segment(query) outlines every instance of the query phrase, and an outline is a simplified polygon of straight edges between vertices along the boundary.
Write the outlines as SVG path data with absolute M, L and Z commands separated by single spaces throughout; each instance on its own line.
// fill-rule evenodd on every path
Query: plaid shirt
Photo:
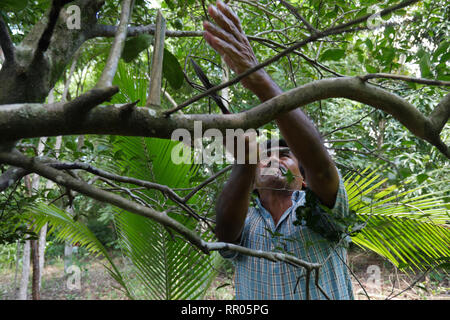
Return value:
M 352 285 L 348 271 L 341 259 L 347 263 L 347 251 L 344 245 L 330 242 L 307 227 L 303 220 L 301 226 L 292 224 L 296 219 L 295 209 L 305 203 L 305 191 L 295 191 L 292 195 L 292 206 L 282 215 L 276 227 L 270 213 L 261 204 L 256 198 L 256 206 L 249 209 L 241 236 L 240 245 L 256 250 L 285 252 L 308 262 L 321 263 L 326 260 L 320 271 L 319 284 L 332 300 L 354 299 Z M 243 255 L 232 251 L 222 250 L 221 255 L 226 258 L 231 259 L 235 265 L 235 277 L 236 299 L 255 300 L 284 299 L 306 299 L 305 284 L 305 268 L 297 268 L 282 262 L 273 262 L 265 259 Z M 342 179 L 340 181 L 335 205 L 332 211 L 333 215 L 338 215 L 342 217 L 348 215 L 348 199 Z M 310 278 L 310 296 L 313 300 L 326 298 L 314 284 L 314 271 Z M 347 244 L 351 240 L 347 237 Z

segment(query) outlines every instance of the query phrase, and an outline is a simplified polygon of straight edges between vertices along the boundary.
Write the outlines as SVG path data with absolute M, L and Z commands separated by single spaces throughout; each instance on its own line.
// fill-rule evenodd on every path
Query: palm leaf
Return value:
M 30 223 L 30 225 L 34 230 L 39 231 L 45 224 L 49 224 L 48 233 L 54 233 L 55 237 L 58 241 L 64 242 L 67 241 L 74 245 L 78 243 L 83 247 L 96 256 L 103 256 L 109 262 L 109 268 L 106 264 L 105 266 L 110 274 L 122 287 L 127 295 L 131 297 L 129 290 L 121 274 L 106 249 L 88 227 L 79 221 L 75 221 L 71 214 L 53 205 L 48 205 L 44 203 L 39 203 L 28 208 Z
M 158 223 L 125 211 L 116 210 L 115 222 L 122 251 L 129 259 L 134 266 L 133 271 L 140 286 L 144 288 L 142 297 L 152 299 L 195 299 L 203 296 L 215 276 L 214 266 L 218 260 L 217 253 L 207 256 L 193 248 L 190 244 L 170 232 Z M 133 177 L 166 185 L 173 188 L 183 188 L 190 187 L 190 179 L 196 176 L 199 165 L 174 164 L 171 158 L 171 152 L 178 142 L 153 138 L 125 137 L 117 137 L 113 145 L 114 151 L 121 155 L 116 164 L 121 172 Z M 119 64 L 116 82 L 121 88 L 121 92 L 115 96 L 116 102 L 121 103 L 138 100 L 145 101 L 147 83 L 146 79 L 135 79 L 131 70 L 126 68 L 123 64 Z M 166 211 L 170 217 L 177 220 L 192 229 L 199 231 L 207 242 L 213 237 L 213 233 L 207 229 L 202 229 L 198 221 L 173 210 L 167 210 L 168 206 L 175 205 L 157 190 L 143 190 L 141 193 L 151 206 L 160 211 Z M 208 204 L 194 203 L 199 208 L 203 208 Z
M 360 233 L 352 237 L 353 242 L 359 246 L 373 251 L 389 260 L 396 266 L 400 268 L 416 268 L 422 270 L 431 266 L 436 266 L 450 257 L 450 232 L 446 223 L 449 219 L 449 214 L 442 191 L 433 193 L 414 195 L 425 187 L 410 188 L 414 180 L 410 179 L 403 184 L 405 191 L 401 191 L 399 187 L 395 185 L 379 190 L 381 186 L 387 179 L 381 179 L 376 170 L 370 171 L 368 167 L 362 174 L 350 176 L 344 180 L 349 199 L 350 209 L 355 211 L 359 221 L 367 223 Z M 448 183 L 448 181 L 443 181 L 439 183 Z

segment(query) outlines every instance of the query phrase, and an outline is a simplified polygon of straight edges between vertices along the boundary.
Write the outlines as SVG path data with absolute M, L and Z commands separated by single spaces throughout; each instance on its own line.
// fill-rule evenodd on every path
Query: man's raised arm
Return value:
M 249 206 L 250 197 L 256 172 L 256 165 L 252 164 L 235 164 L 232 169 L 230 176 L 220 195 L 216 205 L 216 234 L 219 240 L 225 242 L 234 243 L 238 241 L 242 231 Z
M 319 133 L 312 122 L 299 108 L 281 115 L 276 120 L 282 134 L 293 153 L 305 169 L 308 186 L 319 198 L 324 204 L 331 208 L 335 203 L 339 182 L 338 172 L 322 141 Z M 217 25 L 204 21 L 204 38 L 223 58 L 224 60 L 235 73 L 239 74 L 258 64 L 257 60 L 249 42 L 242 29 L 239 18 L 228 6 L 221 1 L 217 1 L 217 7 L 211 6 L 207 9 Z M 260 69 L 242 80 L 243 86 L 255 93 L 261 101 L 266 101 L 282 93 L 282 91 L 264 70 Z

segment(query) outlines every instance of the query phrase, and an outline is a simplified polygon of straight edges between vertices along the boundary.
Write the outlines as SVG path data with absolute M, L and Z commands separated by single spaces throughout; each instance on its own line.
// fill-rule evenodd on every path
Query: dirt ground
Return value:
M 349 265 L 359 281 L 352 277 L 355 299 L 367 300 L 369 295 L 371 300 L 391 299 L 416 300 L 450 300 L 450 278 L 442 273 L 432 272 L 423 277 L 423 273 L 409 274 L 398 272 L 391 264 L 372 253 L 364 252 L 360 250 L 352 250 L 349 254 Z M 118 300 L 127 299 L 126 295 L 116 288 L 116 283 L 109 275 L 100 261 L 90 261 L 81 265 L 80 272 L 80 289 L 75 288 L 69 289 L 71 283 L 75 283 L 65 275 L 62 261 L 45 267 L 42 282 L 41 299 L 46 300 Z M 234 290 L 232 278 L 232 274 L 225 275 L 222 271 L 213 282 L 205 297 L 209 300 L 229 300 L 234 298 Z M 7 300 L 14 299 L 14 270 L 0 270 L 0 300 Z M 361 286 L 361 285 L 365 287 L 365 293 Z

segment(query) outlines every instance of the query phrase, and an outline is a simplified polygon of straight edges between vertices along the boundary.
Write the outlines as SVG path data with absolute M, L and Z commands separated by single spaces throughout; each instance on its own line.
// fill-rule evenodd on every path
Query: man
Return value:
M 303 220 L 300 225 L 293 225 L 296 220 L 295 210 L 300 206 L 305 205 L 305 192 L 300 190 L 307 185 L 322 204 L 331 209 L 327 214 L 338 217 L 345 217 L 348 213 L 348 202 L 342 180 L 314 125 L 299 108 L 281 115 L 275 120 L 286 142 L 287 150 L 277 154 L 273 152 L 265 161 L 260 161 L 256 164 L 247 163 L 234 165 L 230 176 L 218 200 L 216 208 L 217 217 L 216 234 L 220 241 L 239 244 L 254 249 L 268 251 L 281 249 L 306 261 L 323 264 L 319 283 L 331 299 L 353 299 L 351 283 L 345 264 L 346 250 L 341 246 L 337 246 L 309 228 Z M 224 256 L 234 260 L 236 267 L 235 283 L 236 291 L 236 299 L 306 299 L 304 270 L 281 262 L 275 263 L 267 260 L 229 252 L 221 252 Z M 208 44 L 220 54 L 231 69 L 238 74 L 244 72 L 258 63 L 250 44 L 242 30 L 239 18 L 222 2 L 218 1 L 216 6 L 209 6 L 208 12 L 217 25 L 204 21 L 204 37 Z M 279 95 L 282 91 L 264 70 L 260 69 L 241 81 L 244 87 L 252 91 L 262 102 Z M 310 290 L 312 299 L 324 299 L 325 297 L 316 287 L 311 279 Z M 262 175 L 262 169 L 275 166 L 280 169 L 274 174 Z M 251 191 L 257 192 L 256 206 L 249 209 Z M 293 179 L 287 178 L 289 170 Z

